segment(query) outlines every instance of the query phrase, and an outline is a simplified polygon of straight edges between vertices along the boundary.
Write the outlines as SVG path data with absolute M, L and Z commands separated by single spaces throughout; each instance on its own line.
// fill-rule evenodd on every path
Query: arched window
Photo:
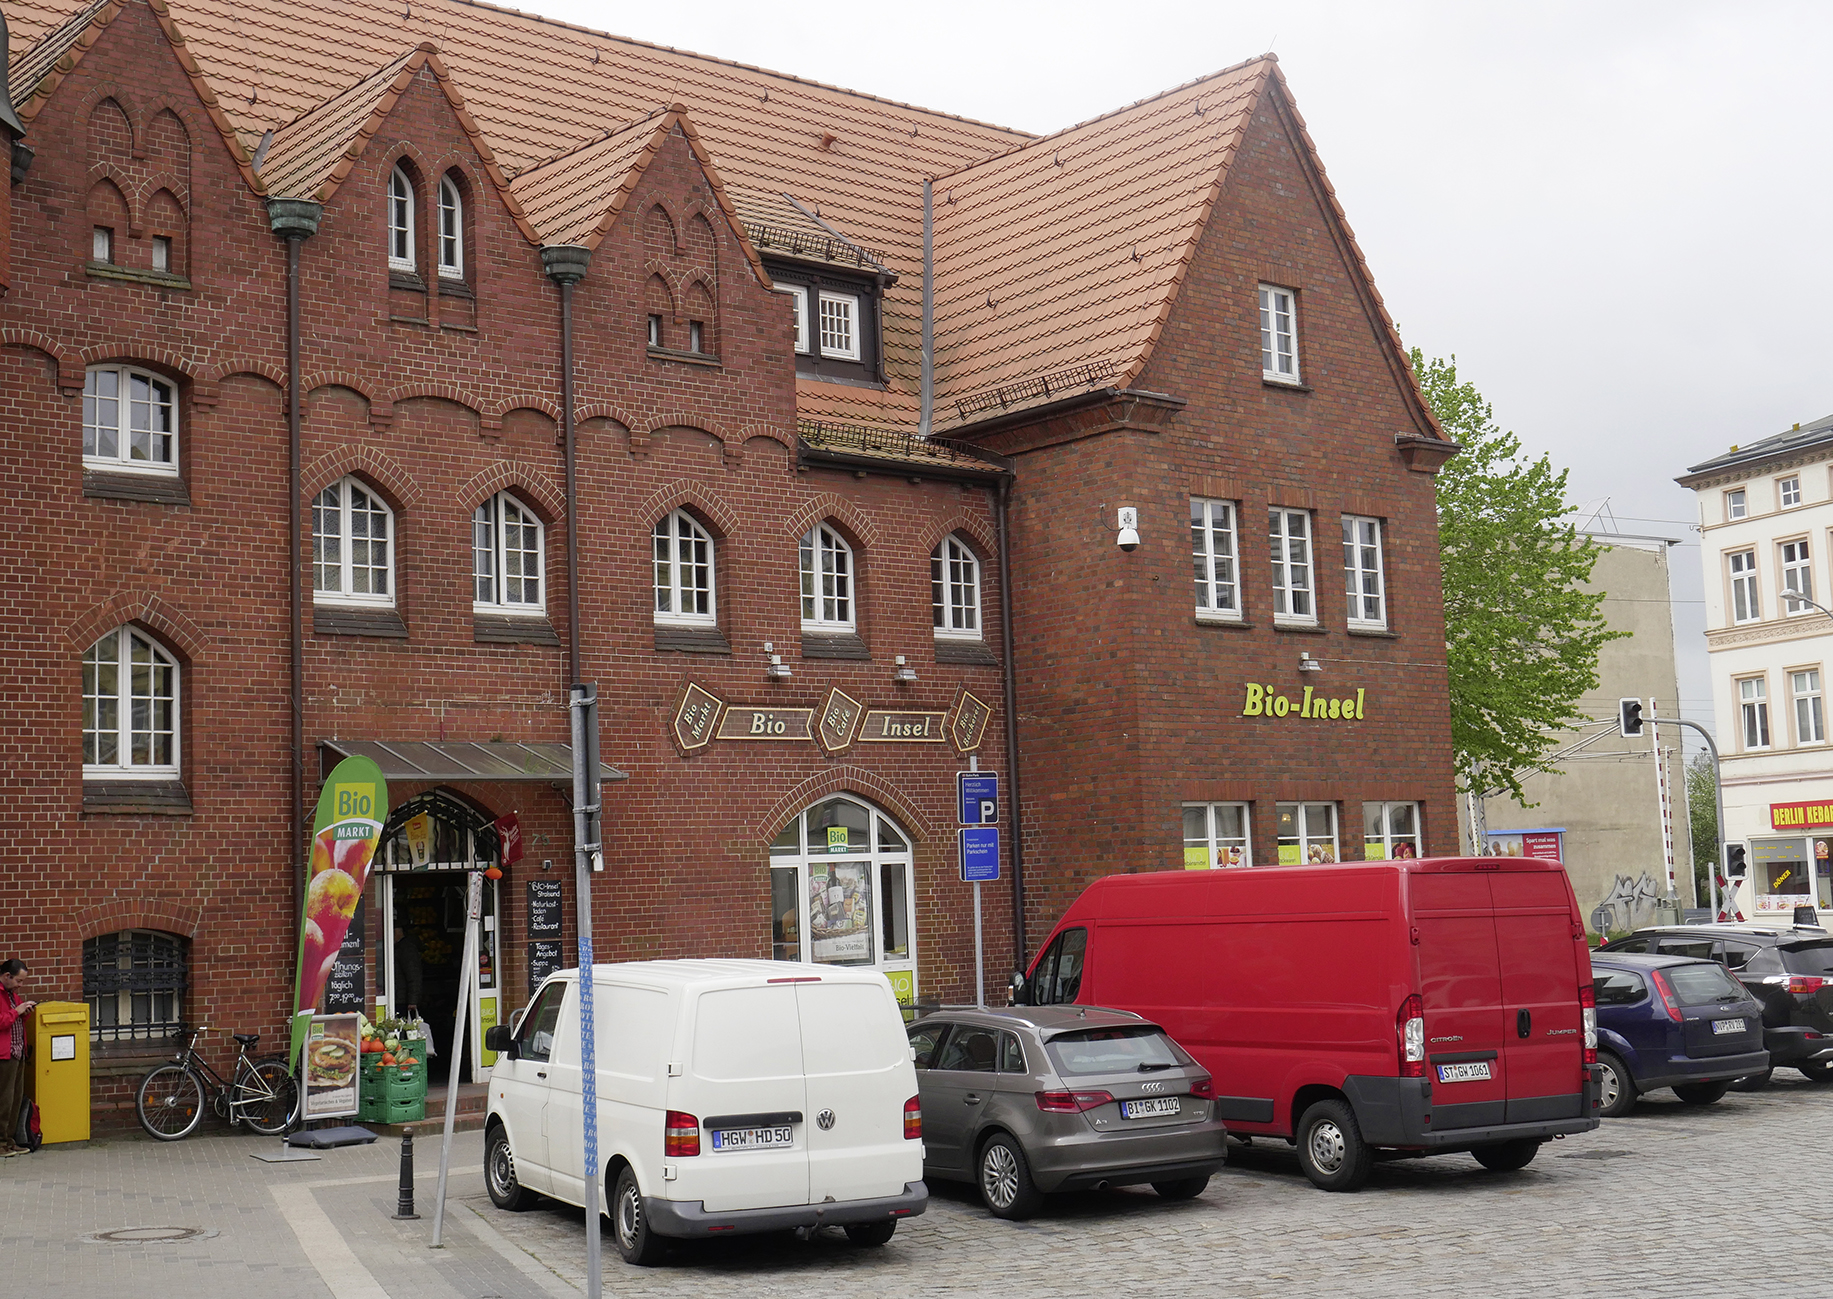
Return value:
M 474 513 L 474 610 L 532 614 L 544 611 L 544 529 L 540 520 L 515 497 L 506 492 L 495 495 L 478 506 Z
M 824 800 L 788 822 L 771 846 L 773 953 L 776 959 L 809 963 L 863 965 L 885 970 L 906 1005 L 915 998 L 915 949 L 910 920 L 913 908 L 912 855 L 909 838 L 889 816 L 862 799 L 840 794 Z
M 656 622 L 712 626 L 716 621 L 714 562 L 714 542 L 706 530 L 690 515 L 678 509 L 659 521 L 653 530 L 655 614 Z
M 178 421 L 175 386 L 169 381 L 134 367 L 109 365 L 89 368 L 85 377 L 83 447 L 85 465 L 92 468 L 152 472 L 176 473 L 178 468 Z
M 389 605 L 394 603 L 392 528 L 392 511 L 372 490 L 355 478 L 346 478 L 326 488 L 313 502 L 314 598 L 319 601 L 343 601 Z
M 441 180 L 439 191 L 439 228 L 438 273 L 443 278 L 460 280 L 464 279 L 464 256 L 463 201 L 457 185 L 449 176 Z
M 416 269 L 415 244 L 415 200 L 413 184 L 403 169 L 398 165 L 391 171 L 388 186 L 389 265 L 391 269 L 413 273 Z
M 977 639 L 981 637 L 979 564 L 976 556 L 959 538 L 952 536 L 943 539 L 931 556 L 932 604 L 934 630 L 937 637 Z
M 825 524 L 817 524 L 799 542 L 802 619 L 803 628 L 812 630 L 849 631 L 854 627 L 853 577 L 853 553 L 846 541 Z
M 130 625 L 110 631 L 93 644 L 83 658 L 83 759 L 85 776 L 174 776 L 179 770 L 179 729 L 180 675 L 176 660 L 141 630 Z
M 163 1040 L 177 1031 L 183 1022 L 188 970 L 186 941 L 178 935 L 148 930 L 125 930 L 84 940 L 82 954 L 83 995 L 91 1010 L 91 1038 L 96 1041 Z

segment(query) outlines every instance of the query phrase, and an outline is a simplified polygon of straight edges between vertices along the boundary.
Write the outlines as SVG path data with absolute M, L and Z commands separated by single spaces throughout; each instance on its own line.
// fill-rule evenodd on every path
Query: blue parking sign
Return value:
M 998 820 L 998 774 L 994 772 L 967 771 L 957 773 L 959 797 L 959 824 L 970 826 L 995 824 Z
M 961 876 L 963 882 L 992 882 L 1000 879 L 999 831 L 997 827 L 973 827 L 959 829 Z

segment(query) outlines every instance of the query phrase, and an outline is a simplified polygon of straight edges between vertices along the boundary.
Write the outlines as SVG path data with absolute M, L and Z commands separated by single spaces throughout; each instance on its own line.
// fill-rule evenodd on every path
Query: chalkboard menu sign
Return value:
M 561 881 L 557 879 L 532 879 L 527 882 L 528 904 L 527 935 L 529 939 L 559 939 L 561 935 L 563 899 Z
M 562 944 L 557 941 L 536 941 L 527 944 L 528 987 L 531 996 L 545 979 L 562 968 Z
M 366 1006 L 365 902 L 360 898 L 326 984 L 323 1009 L 325 1014 L 362 1013 Z

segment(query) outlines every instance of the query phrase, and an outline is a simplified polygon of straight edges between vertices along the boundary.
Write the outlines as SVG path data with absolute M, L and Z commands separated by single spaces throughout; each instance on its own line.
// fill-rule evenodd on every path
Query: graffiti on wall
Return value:
M 1656 922 L 1655 908 L 1663 895 L 1654 879 L 1646 872 L 1636 878 L 1618 873 L 1612 886 L 1591 914 L 1594 932 L 1603 933 L 1632 930 Z

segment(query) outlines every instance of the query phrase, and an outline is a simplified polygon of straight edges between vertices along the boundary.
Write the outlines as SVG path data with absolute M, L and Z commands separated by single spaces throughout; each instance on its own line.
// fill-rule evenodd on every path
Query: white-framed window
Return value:
M 169 273 L 172 269 L 172 240 L 170 236 L 152 236 L 152 270 Z
M 857 296 L 824 291 L 819 292 L 819 341 L 821 355 L 829 358 L 856 361 L 861 357 L 859 330 L 859 300 Z
M 847 542 L 826 524 L 818 524 L 802 537 L 799 544 L 802 626 L 807 630 L 850 631 L 854 628 L 853 575 L 853 553 Z
M 397 166 L 389 174 L 387 208 L 390 269 L 411 272 L 416 270 L 415 239 L 415 200 L 413 184 L 401 167 Z
M 1243 802 L 1187 803 L 1183 805 L 1184 867 L 1188 869 L 1243 867 L 1251 865 L 1251 823 L 1250 804 Z
M 1724 492 L 1725 518 L 1729 521 L 1744 519 L 1748 514 L 1747 491 L 1741 488 Z
M 394 604 L 392 511 L 372 490 L 356 479 L 346 478 L 327 487 L 313 500 L 314 599 L 319 602 L 345 602 L 386 605 Z
M 1343 547 L 1348 623 L 1352 626 L 1382 628 L 1386 627 L 1384 573 L 1382 549 L 1381 522 L 1374 518 L 1346 515 L 1342 517 Z
M 649 347 L 660 348 L 663 344 L 663 315 L 651 313 L 647 318 L 647 343 Z
M 457 185 L 450 177 L 441 179 L 438 196 L 439 223 L 438 272 L 442 278 L 460 280 L 464 278 L 464 256 L 463 201 Z
M 544 526 L 529 508 L 506 491 L 493 496 L 475 508 L 473 522 L 474 582 L 474 610 L 530 614 L 544 611 Z
M 1793 475 L 1777 480 L 1779 508 L 1789 508 L 1801 504 L 1802 496 L 1799 475 Z
M 1820 676 L 1818 668 L 1792 669 L 1789 674 L 1795 717 L 1796 744 L 1824 744 L 1826 737 Z
M 949 536 L 941 541 L 931 555 L 932 612 L 934 633 L 938 638 L 981 639 L 979 562 L 972 550 L 957 537 Z
M 1762 676 L 1739 679 L 1737 685 L 1740 704 L 1740 718 L 1744 750 L 1757 750 L 1770 748 L 1770 733 L 1765 680 Z
M 1243 617 L 1238 568 L 1237 508 L 1234 502 L 1193 498 L 1189 502 L 1196 612 L 1200 615 L 1237 620 Z
M 107 778 L 170 776 L 179 772 L 179 740 L 180 673 L 177 661 L 145 632 L 128 624 L 105 634 L 93 644 L 83 658 L 83 775 Z
M 708 626 L 716 624 L 714 542 L 707 530 L 687 512 L 677 509 L 656 523 L 652 533 L 654 570 L 655 620 L 660 623 Z
M 1269 533 L 1272 569 L 1275 619 L 1293 622 L 1316 623 L 1313 578 L 1312 545 L 1309 511 L 1274 508 L 1269 511 Z
M 1339 861 L 1337 804 L 1326 802 L 1276 803 L 1278 860 L 1280 864 L 1331 864 Z
M 1298 384 L 1300 378 L 1296 344 L 1295 296 L 1292 290 L 1263 284 L 1258 287 L 1261 348 L 1264 380 Z
M 1731 595 L 1732 620 L 1735 624 L 1761 619 L 1761 604 L 1754 549 L 1729 553 L 1727 558 Z
M 688 331 L 688 351 L 697 354 L 705 354 L 707 350 L 705 343 L 705 332 L 704 323 L 698 320 L 690 320 Z
M 86 467 L 170 473 L 177 473 L 178 418 L 175 385 L 143 370 L 125 366 L 95 366 L 86 371 L 83 405 L 84 418 L 83 451 Z
M 799 354 L 809 354 L 811 350 L 808 299 L 808 290 L 805 286 L 784 284 L 776 286 L 776 290 L 790 300 L 792 307 L 794 330 L 794 351 Z
M 1795 592 L 1811 600 L 1814 596 L 1808 539 L 1801 538 L 1780 543 L 1778 549 L 1782 591 Z M 1816 612 L 1811 604 L 1783 598 L 1783 612 L 1791 617 Z
M 1418 858 L 1422 853 L 1419 804 L 1415 802 L 1367 802 L 1363 804 L 1364 824 L 1364 859 L 1371 861 Z
M 888 815 L 861 799 L 839 794 L 826 799 L 790 820 L 770 846 L 773 955 L 778 960 L 815 964 L 863 966 L 885 970 L 901 1003 L 910 1004 L 915 995 L 914 884 L 910 838 Z
M 94 226 L 92 234 L 92 260 L 99 263 L 112 264 L 114 260 L 114 231 L 112 227 Z

